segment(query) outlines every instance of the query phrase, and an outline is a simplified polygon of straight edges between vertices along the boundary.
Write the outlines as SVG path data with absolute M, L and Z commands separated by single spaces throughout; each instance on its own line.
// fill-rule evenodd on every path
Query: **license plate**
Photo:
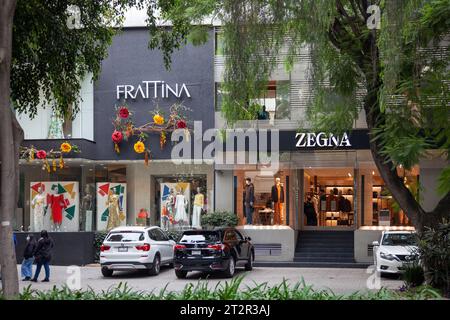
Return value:
M 128 247 L 119 247 L 118 250 L 118 252 L 127 252 L 128 251 Z
M 201 255 L 201 251 L 199 250 L 192 250 L 192 255 Z

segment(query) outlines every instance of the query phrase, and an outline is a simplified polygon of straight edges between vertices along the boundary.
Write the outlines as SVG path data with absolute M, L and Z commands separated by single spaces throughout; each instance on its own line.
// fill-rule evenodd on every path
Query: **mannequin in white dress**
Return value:
M 201 228 L 201 213 L 204 206 L 204 196 L 201 192 L 201 190 L 199 186 L 197 189 L 197 193 L 194 198 L 193 212 L 192 221 L 192 227 L 197 228 Z
M 42 187 L 38 187 L 38 193 L 33 199 L 31 205 L 32 203 L 33 215 L 33 228 L 35 232 L 39 232 L 43 230 L 44 228 L 44 213 L 46 208 L 45 203 L 45 198 Z
M 182 225 L 187 224 L 189 223 L 189 219 L 187 215 L 186 209 L 187 203 L 186 204 L 186 199 L 181 189 L 179 189 L 176 197 L 175 208 L 175 220 Z

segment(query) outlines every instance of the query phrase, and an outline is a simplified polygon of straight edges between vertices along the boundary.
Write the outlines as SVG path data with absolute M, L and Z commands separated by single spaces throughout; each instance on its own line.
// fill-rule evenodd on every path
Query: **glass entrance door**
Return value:
M 356 214 L 355 205 L 355 199 L 354 169 L 350 167 L 346 168 L 312 168 L 304 169 L 303 188 L 303 194 L 299 195 L 303 198 L 303 207 L 300 208 L 302 226 L 304 230 L 313 229 L 330 229 L 334 230 L 345 229 L 353 229 L 355 225 L 355 218 Z

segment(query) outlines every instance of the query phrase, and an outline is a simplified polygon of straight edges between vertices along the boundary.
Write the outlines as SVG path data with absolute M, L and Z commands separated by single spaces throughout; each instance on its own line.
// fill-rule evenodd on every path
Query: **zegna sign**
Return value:
M 345 131 L 342 136 L 336 136 L 331 133 L 329 134 L 322 132 L 318 133 L 297 133 L 295 137 L 296 139 L 296 148 L 321 147 L 350 147 L 352 146 L 349 139 L 348 135 Z
M 191 95 L 185 83 L 176 83 L 170 85 L 161 80 L 154 80 L 150 81 L 142 81 L 142 83 L 136 86 L 127 84 L 121 84 L 116 86 L 116 99 L 119 100 L 122 98 L 127 99 L 135 99 L 139 97 L 143 99 L 160 98 L 168 98 L 172 96 L 179 98 L 183 96 L 189 97 L 190 99 Z

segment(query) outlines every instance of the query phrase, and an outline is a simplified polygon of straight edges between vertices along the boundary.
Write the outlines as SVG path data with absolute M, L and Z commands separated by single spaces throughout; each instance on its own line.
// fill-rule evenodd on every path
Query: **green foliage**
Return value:
M 201 219 L 201 223 L 203 226 L 216 227 L 233 227 L 237 225 L 238 223 L 238 218 L 236 214 L 230 212 L 220 211 L 215 211 L 217 212 L 208 213 L 204 215 L 202 215 Z
M 135 291 L 125 283 L 120 283 L 98 293 L 91 288 L 80 290 L 71 290 L 66 286 L 58 289 L 55 285 L 52 289 L 45 291 L 40 291 L 29 286 L 25 288 L 19 296 L 20 300 L 370 300 L 441 299 L 443 298 L 437 291 L 425 286 L 412 289 L 405 292 L 394 291 L 383 288 L 374 292 L 355 292 L 348 295 L 336 294 L 330 290 L 316 290 L 311 286 L 305 284 L 304 280 L 292 285 L 285 280 L 278 284 L 270 286 L 266 283 L 256 284 L 252 286 L 243 286 L 243 276 L 238 276 L 230 281 L 218 283 L 215 287 L 211 288 L 207 281 L 199 281 L 196 285 L 189 283 L 180 291 L 168 291 L 164 287 L 159 293 L 144 291 Z
M 402 275 L 403 280 L 404 280 L 407 287 L 416 287 L 422 285 L 425 279 L 424 276 L 424 272 L 422 267 L 418 264 L 414 264 L 410 266 L 406 266 L 403 274 Z
M 98 231 L 94 233 L 94 241 L 93 245 L 94 249 L 94 261 L 98 262 L 100 257 L 99 256 L 100 252 L 100 248 L 102 244 L 108 233 L 107 231 Z
M 450 221 L 443 221 L 434 229 L 429 228 L 421 234 L 419 245 L 420 256 L 421 260 L 426 267 L 425 274 L 428 282 L 435 287 L 443 290 L 448 296 L 450 293 Z

